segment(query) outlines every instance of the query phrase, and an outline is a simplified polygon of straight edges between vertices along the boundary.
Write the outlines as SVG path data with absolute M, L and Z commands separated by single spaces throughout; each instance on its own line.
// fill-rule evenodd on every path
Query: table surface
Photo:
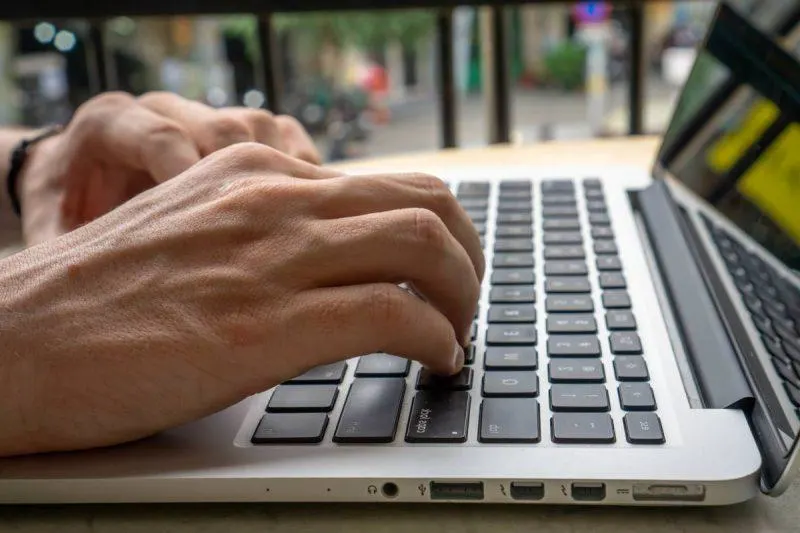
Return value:
M 255 504 L 191 504 L 0 507 L 0 532 L 106 532 L 123 533 L 145 531 L 152 533 L 163 531 L 194 532 L 325 532 L 374 533 L 379 529 L 388 532 L 404 531 L 448 533 L 532 533 L 646 531 L 650 533 L 782 532 L 800 531 L 800 484 L 795 484 L 780 498 L 761 497 L 737 506 L 714 508 L 640 508 L 471 505 L 433 504 L 429 505 Z M 616 164 L 650 166 L 657 148 L 657 140 L 650 138 L 637 139 L 550 143 L 521 147 L 496 147 L 399 156 L 337 165 L 344 169 L 380 168 L 385 171 L 445 165 L 486 164 Z

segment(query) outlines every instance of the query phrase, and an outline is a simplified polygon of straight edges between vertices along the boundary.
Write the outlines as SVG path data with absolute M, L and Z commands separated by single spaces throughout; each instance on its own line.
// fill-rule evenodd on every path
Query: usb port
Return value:
M 483 482 L 430 482 L 430 495 L 432 500 L 482 500 L 484 496 Z
M 606 495 L 606 489 L 604 483 L 573 483 L 571 488 L 572 498 L 578 501 L 602 501 Z
M 510 485 L 510 494 L 512 499 L 517 500 L 526 500 L 530 501 L 535 500 L 540 500 L 544 498 L 544 484 L 539 482 L 512 482 Z

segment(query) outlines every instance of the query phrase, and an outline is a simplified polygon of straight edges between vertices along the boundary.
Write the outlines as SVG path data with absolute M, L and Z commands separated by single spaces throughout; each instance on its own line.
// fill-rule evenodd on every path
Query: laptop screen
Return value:
M 749 235 L 792 269 L 800 270 L 800 61 L 800 0 L 741 0 L 727 3 L 733 10 L 719 10 L 698 56 L 680 97 L 671 123 L 666 132 L 658 160 L 660 166 L 714 206 Z

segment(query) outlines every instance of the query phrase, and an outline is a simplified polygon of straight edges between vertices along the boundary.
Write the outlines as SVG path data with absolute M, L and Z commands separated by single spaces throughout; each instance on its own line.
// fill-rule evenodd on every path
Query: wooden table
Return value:
M 661 509 L 635 508 L 458 505 L 312 505 L 251 504 L 66 506 L 0 507 L 0 532 L 104 532 L 114 533 L 174 531 L 178 532 L 313 533 L 341 532 L 352 533 L 404 532 L 471 533 L 619 532 L 676 533 L 789 532 L 800 531 L 800 484 L 796 484 L 779 499 L 760 497 L 743 505 L 720 508 L 683 508 Z M 618 164 L 650 166 L 657 148 L 656 139 L 640 139 L 542 144 L 528 147 L 502 147 L 412 155 L 338 165 L 345 169 L 379 168 L 386 171 L 411 169 L 415 166 L 432 167 L 450 164 L 460 166 L 472 164 L 528 164 L 534 162 L 546 165 L 581 163 Z

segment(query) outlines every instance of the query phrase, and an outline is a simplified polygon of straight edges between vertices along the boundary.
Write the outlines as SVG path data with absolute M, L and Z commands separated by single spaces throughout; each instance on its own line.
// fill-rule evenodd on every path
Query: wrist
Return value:
M 21 204 L 22 188 L 20 184 L 24 175 L 28 173 L 28 169 L 32 166 L 30 161 L 35 158 L 35 153 L 41 150 L 41 146 L 47 142 L 60 134 L 63 130 L 63 126 L 52 126 L 38 131 L 33 135 L 26 136 L 15 145 L 11 153 L 9 160 L 9 167 L 6 174 L 7 184 L 7 191 L 17 215 L 21 217 Z

